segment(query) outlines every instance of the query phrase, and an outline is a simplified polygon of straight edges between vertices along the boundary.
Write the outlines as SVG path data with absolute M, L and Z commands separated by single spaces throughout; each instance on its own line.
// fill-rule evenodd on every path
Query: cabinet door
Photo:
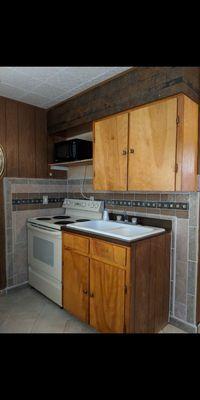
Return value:
M 89 299 L 88 295 L 89 285 L 89 258 L 85 256 L 77 254 L 69 250 L 64 250 L 63 253 L 63 307 L 68 311 L 84 322 L 88 322 Z
M 171 191 L 175 190 L 176 142 L 177 118 L 177 99 L 173 98 L 139 108 L 130 112 L 129 139 L 129 154 L 128 177 L 128 190 L 147 190 Z
M 124 318 L 125 284 L 125 271 L 119 268 L 91 259 L 90 264 L 90 324 L 101 332 L 124 332 Z
M 107 118 L 103 120 L 99 121 L 94 124 L 94 152 L 93 157 L 94 161 L 94 190 L 127 190 L 127 158 L 128 136 L 128 113 L 119 115 Z

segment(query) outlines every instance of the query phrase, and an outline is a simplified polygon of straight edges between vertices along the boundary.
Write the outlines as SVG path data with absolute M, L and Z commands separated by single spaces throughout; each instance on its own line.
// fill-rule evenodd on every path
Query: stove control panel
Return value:
M 67 199 L 67 197 L 64 201 L 63 206 L 64 208 L 78 210 L 84 210 L 96 212 L 100 212 L 103 211 L 104 207 L 104 202 L 102 201 L 81 200 L 79 199 Z

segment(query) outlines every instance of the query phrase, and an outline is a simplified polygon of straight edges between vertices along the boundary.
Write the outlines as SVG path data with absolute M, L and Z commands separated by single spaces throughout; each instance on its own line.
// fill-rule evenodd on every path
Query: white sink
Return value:
M 111 221 L 95 220 L 91 220 L 93 221 L 80 222 L 69 224 L 68 223 L 67 227 L 77 230 L 94 233 L 101 235 L 112 237 L 127 241 L 131 241 L 136 240 L 143 237 L 147 237 L 159 233 L 166 231 L 164 230 L 166 229 L 147 226 L 137 225 L 133 225 L 121 223 Z

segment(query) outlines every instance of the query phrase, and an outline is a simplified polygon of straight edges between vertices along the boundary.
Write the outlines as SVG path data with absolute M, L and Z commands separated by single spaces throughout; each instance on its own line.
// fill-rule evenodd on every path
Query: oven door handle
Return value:
M 61 231 L 59 231 L 43 227 L 37 227 L 30 223 L 27 224 L 28 228 L 29 229 L 40 233 L 45 231 L 46 232 L 51 235 L 55 237 L 56 236 L 60 236 L 61 238 Z

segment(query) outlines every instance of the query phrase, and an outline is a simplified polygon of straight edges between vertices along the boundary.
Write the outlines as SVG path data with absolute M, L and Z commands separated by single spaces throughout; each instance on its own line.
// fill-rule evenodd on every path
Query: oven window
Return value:
M 46 264 L 52 267 L 54 266 L 54 244 L 50 241 L 34 236 L 33 239 L 33 257 Z

